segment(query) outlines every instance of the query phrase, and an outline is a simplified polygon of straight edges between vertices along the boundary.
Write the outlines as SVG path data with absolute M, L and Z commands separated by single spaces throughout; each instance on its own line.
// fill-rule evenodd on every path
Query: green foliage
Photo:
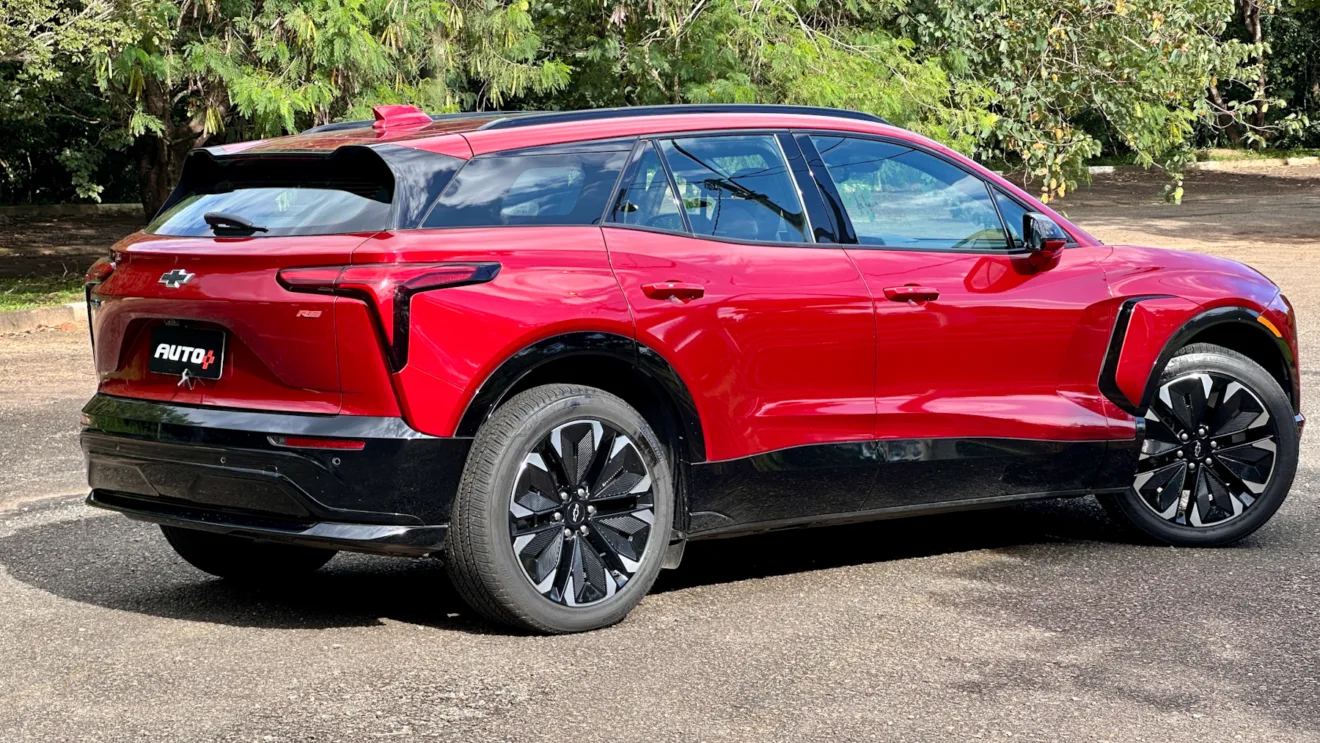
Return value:
M 1272 145 L 1282 147 L 1320 147 L 1320 53 L 1320 0 L 1295 0 L 1282 3 L 1281 12 L 1270 13 L 1265 20 L 1265 29 L 1270 46 L 1268 61 L 1268 78 L 1273 93 L 1283 104 L 1270 113 L 1279 130 Z
M 982 141 L 983 155 L 1019 161 L 1039 185 L 1043 199 L 1064 195 L 1075 186 L 1087 161 L 1101 154 L 1103 139 L 1113 139 L 1134 154 L 1137 164 L 1162 166 L 1174 176 L 1167 192 L 1172 201 L 1181 199 L 1181 168 L 1193 159 L 1196 124 L 1212 119 L 1205 92 L 1214 79 L 1238 79 L 1250 73 L 1247 45 L 1217 38 L 1232 11 L 1232 0 L 1194 0 L 1187 2 L 1148 0 L 969 0 L 957 3 L 923 3 L 914 7 L 909 27 L 925 48 L 941 52 L 955 78 L 974 80 L 989 90 L 998 116 L 992 133 Z
M 1169 170 L 1171 200 L 1181 196 L 1180 172 L 1198 142 L 1240 124 L 1248 141 L 1285 132 L 1304 138 L 1320 89 L 1314 87 L 1313 21 L 1267 21 L 1298 74 L 1269 71 L 1289 86 L 1283 97 L 1305 104 L 1282 116 L 1276 104 L 1269 127 L 1252 122 L 1275 102 L 1259 95 L 1259 63 L 1269 49 L 1237 34 L 1233 0 L 484 0 L 0 0 L 0 134 L 13 133 L 12 141 L 0 139 L 0 199 L 10 200 L 56 168 L 65 178 L 46 192 L 95 199 L 137 177 L 148 210 L 169 191 L 187 149 L 209 143 L 278 135 L 325 122 L 369 117 L 372 105 L 407 102 L 433 112 L 480 109 L 567 108 L 689 102 L 780 102 L 848 108 L 874 113 L 979 158 L 1020 166 L 1049 199 L 1073 189 L 1088 159 L 1130 152 L 1136 162 Z M 1310 18 L 1312 0 L 1269 0 L 1283 3 L 1293 20 Z M 1227 100 L 1213 106 L 1206 93 L 1223 88 Z

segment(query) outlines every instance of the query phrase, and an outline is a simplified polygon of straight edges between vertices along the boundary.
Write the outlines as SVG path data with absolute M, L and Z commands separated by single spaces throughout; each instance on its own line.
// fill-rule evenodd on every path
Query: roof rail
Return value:
M 678 104 L 671 105 L 637 106 L 566 111 L 532 112 L 495 120 L 478 128 L 482 130 L 504 129 L 544 124 L 565 123 L 627 117 L 717 113 L 757 113 L 810 115 L 852 119 L 884 124 L 890 123 L 875 115 L 842 109 L 778 104 Z
M 355 121 L 330 123 L 317 126 L 304 130 L 299 134 L 307 134 L 369 128 L 373 127 L 375 120 Z M 482 111 L 475 112 L 464 112 L 434 115 L 429 115 L 432 122 L 468 118 L 474 118 L 498 116 L 510 116 L 519 115 L 520 112 Z

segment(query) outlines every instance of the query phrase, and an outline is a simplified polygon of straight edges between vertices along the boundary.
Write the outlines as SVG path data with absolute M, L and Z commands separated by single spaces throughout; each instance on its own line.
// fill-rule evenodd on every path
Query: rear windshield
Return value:
M 389 229 L 391 204 L 346 191 L 327 188 L 289 187 L 239 188 L 227 193 L 197 194 L 189 195 L 156 218 L 147 229 L 149 233 L 173 236 L 212 236 L 216 233 L 203 217 L 208 213 L 222 212 L 241 216 L 254 225 L 266 229 L 252 233 L 257 236 L 317 235 L 374 231 Z
M 292 156 L 223 160 L 204 157 L 187 165 L 182 179 L 172 198 L 146 229 L 148 233 L 171 236 L 253 235 L 258 236 L 318 235 L 378 231 L 393 228 L 394 175 L 379 156 L 366 151 L 350 152 L 339 151 L 333 156 Z M 216 229 L 206 222 L 206 215 L 219 213 L 238 217 L 258 229 L 248 230 L 232 226 Z
M 593 225 L 599 223 L 618 176 L 629 154 L 628 149 L 551 154 L 490 155 L 475 158 L 459 171 L 423 223 L 424 228 L 518 225 Z

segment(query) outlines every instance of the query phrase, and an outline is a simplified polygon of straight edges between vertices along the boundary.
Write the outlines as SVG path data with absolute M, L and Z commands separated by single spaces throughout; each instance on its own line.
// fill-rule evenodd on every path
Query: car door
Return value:
M 895 140 L 831 135 L 802 135 L 803 147 L 830 199 L 842 204 L 855 243 L 847 248 L 873 294 L 877 329 L 876 436 L 882 443 L 882 457 L 898 462 L 924 462 L 902 486 L 878 486 L 868 507 L 1084 489 L 1105 454 L 1111 410 L 1098 389 L 1098 376 L 1112 321 L 1112 302 L 1098 260 L 1109 252 L 1108 247 L 1069 247 L 1054 264 L 1038 271 L 1021 242 L 1020 224 L 1027 207 L 954 161 Z
M 864 502 L 873 475 L 861 457 L 874 432 L 874 327 L 872 304 L 865 282 L 841 246 L 814 243 L 808 216 L 779 140 L 770 133 L 666 137 L 643 143 L 636 152 L 603 229 L 612 264 L 633 313 L 640 344 L 665 357 L 690 389 L 703 424 L 707 462 L 693 466 L 692 529 L 702 530 L 746 523 L 853 511 Z

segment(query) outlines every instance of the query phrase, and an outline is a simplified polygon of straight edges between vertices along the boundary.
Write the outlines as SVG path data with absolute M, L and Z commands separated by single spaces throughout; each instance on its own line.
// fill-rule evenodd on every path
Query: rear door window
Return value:
M 536 154 L 534 150 L 515 154 L 494 154 L 475 158 L 459 171 L 423 222 L 423 228 L 531 225 L 599 225 L 620 171 L 627 160 L 628 149 L 548 154 Z
M 793 180 L 775 136 L 768 135 L 723 135 L 663 140 L 661 146 L 678 187 L 680 200 L 692 232 L 701 235 L 739 240 L 795 243 L 808 242 L 806 217 Z

